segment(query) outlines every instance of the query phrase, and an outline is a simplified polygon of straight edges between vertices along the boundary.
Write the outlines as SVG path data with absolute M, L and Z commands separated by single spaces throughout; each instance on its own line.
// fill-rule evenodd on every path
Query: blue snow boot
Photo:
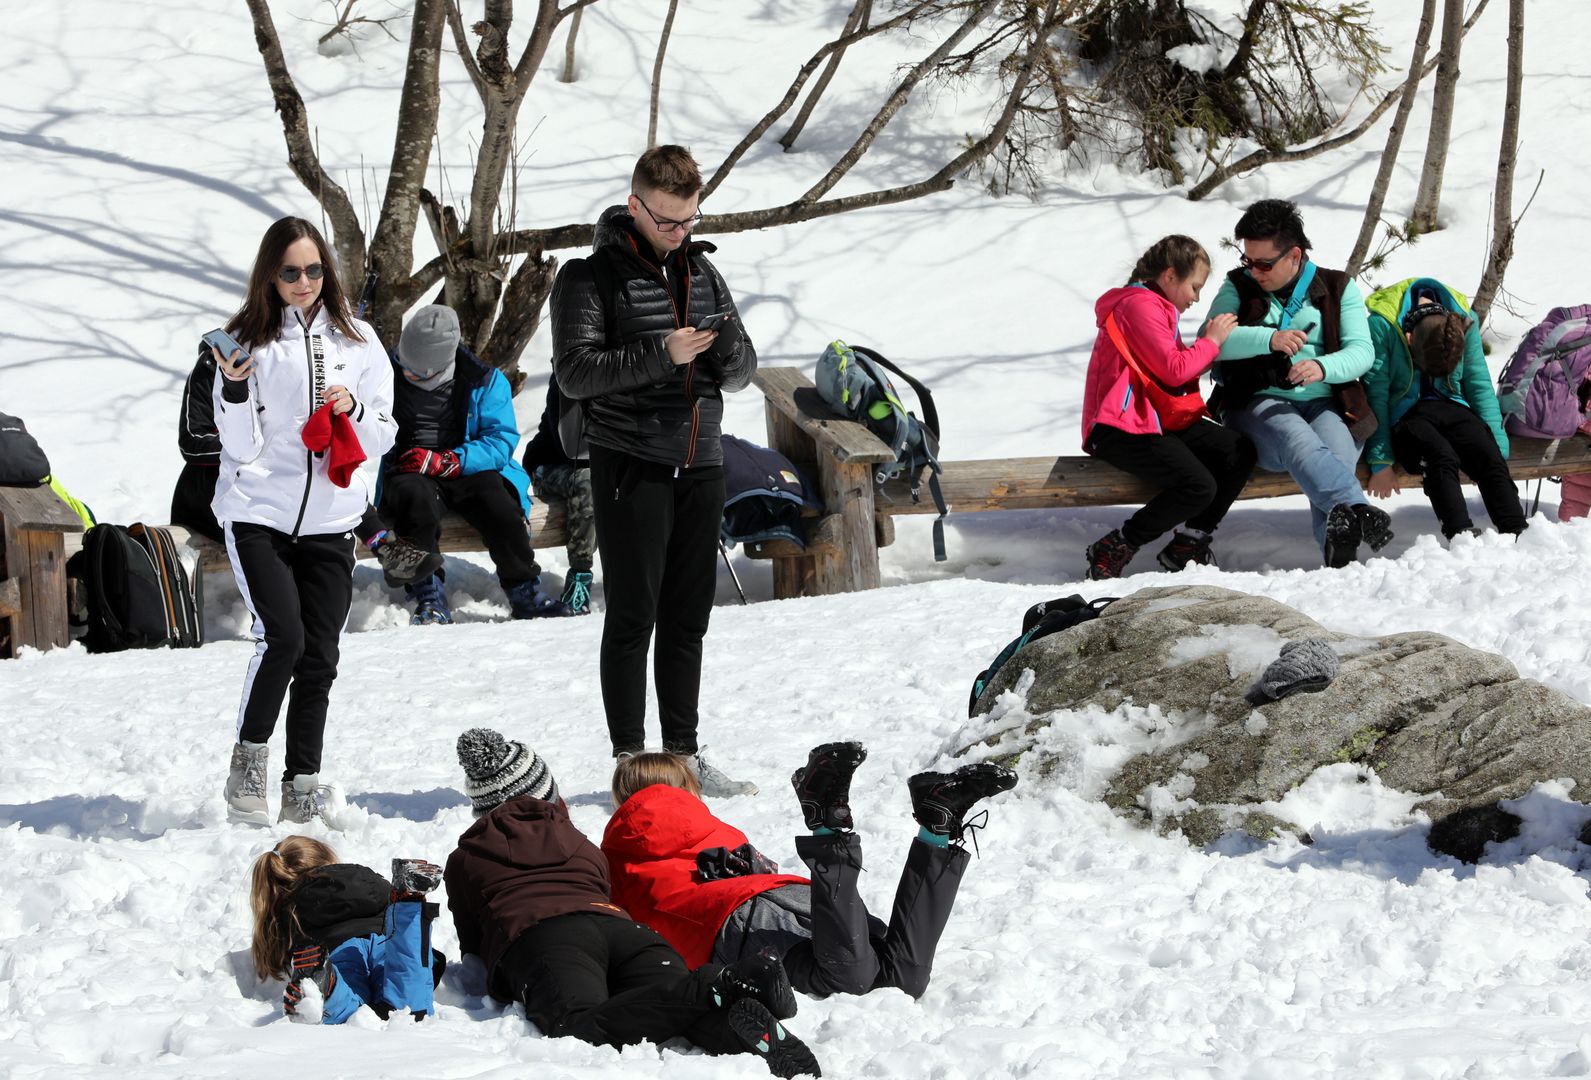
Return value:
M 446 625 L 454 622 L 441 579 L 434 574 L 410 588 L 410 593 L 416 604 L 415 609 L 410 619 L 410 625 Z
M 511 609 L 511 617 L 516 620 L 558 616 L 564 614 L 560 602 L 541 591 L 539 577 L 518 584 L 506 590 Z

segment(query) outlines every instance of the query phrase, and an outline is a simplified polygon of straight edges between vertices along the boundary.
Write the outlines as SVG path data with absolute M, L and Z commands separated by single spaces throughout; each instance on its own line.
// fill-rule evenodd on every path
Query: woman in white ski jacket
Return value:
M 257 647 L 247 670 L 225 792 L 231 821 L 269 824 L 266 795 L 267 744 L 286 696 L 286 752 L 279 821 L 302 823 L 323 813 L 326 793 L 319 776 L 329 693 L 339 659 L 339 637 L 351 604 L 355 541 L 350 531 L 363 515 L 370 493 L 348 459 L 354 455 L 350 431 L 365 459 L 378 459 L 392 446 L 397 428 L 392 418 L 393 378 L 391 365 L 371 326 L 353 317 L 325 241 L 311 222 L 289 216 L 272 224 L 261 241 L 243 305 L 225 327 L 248 353 L 218 359 L 213 403 L 222 449 L 213 509 L 223 529 L 236 581 L 252 616 Z M 304 426 L 322 405 L 332 413 L 333 441 L 322 453 L 307 448 Z

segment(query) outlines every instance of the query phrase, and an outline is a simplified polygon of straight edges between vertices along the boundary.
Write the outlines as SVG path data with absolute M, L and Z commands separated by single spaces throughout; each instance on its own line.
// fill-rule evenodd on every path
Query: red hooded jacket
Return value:
M 696 873 L 698 852 L 719 847 L 732 849 L 749 842 L 742 832 L 716 818 L 699 799 L 683 789 L 654 784 L 639 791 L 623 804 L 606 827 L 601 847 L 608 860 L 613 897 L 635 919 L 653 928 L 675 948 L 693 969 L 710 961 L 715 940 L 726 919 L 737 907 L 761 893 L 787 885 L 809 883 L 806 877 L 786 874 L 756 874 L 702 882 Z

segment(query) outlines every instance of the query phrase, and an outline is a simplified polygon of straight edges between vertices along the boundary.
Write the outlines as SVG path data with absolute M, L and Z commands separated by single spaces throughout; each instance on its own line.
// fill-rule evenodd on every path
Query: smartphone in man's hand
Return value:
M 706 315 L 695 328 L 699 331 L 716 331 L 722 329 L 724 323 L 732 318 L 732 312 L 722 311 Z

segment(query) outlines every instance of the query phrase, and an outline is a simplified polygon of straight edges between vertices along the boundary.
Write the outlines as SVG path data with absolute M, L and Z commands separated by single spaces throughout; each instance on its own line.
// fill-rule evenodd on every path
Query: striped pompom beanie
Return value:
M 488 812 L 507 799 L 521 795 L 547 800 L 559 799 L 557 786 L 544 760 L 522 742 L 506 740 L 499 732 L 485 728 L 472 728 L 462 733 L 457 740 L 457 755 L 466 775 L 465 794 L 469 796 L 477 815 Z

